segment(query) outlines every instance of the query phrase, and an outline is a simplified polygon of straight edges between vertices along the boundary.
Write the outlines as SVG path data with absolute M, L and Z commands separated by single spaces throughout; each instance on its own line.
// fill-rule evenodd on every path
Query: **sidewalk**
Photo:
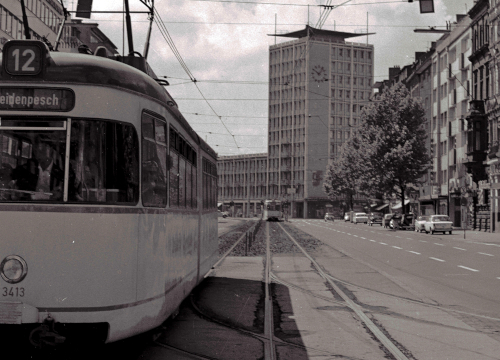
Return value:
M 492 233 L 483 231 L 469 230 L 465 230 L 465 239 L 467 240 L 480 242 L 484 242 L 500 244 L 500 232 Z M 463 240 L 464 230 L 458 227 L 453 227 L 453 236 L 457 235 L 461 235 Z

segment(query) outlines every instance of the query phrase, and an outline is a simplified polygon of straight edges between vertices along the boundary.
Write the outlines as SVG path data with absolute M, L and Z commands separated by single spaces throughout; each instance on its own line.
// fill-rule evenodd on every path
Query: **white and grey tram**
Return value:
M 112 342 L 157 327 L 177 309 L 181 302 L 202 279 L 215 262 L 218 254 L 216 183 L 216 153 L 193 131 L 166 90 L 157 83 L 145 60 L 139 57 L 106 58 L 92 55 L 51 52 L 41 41 L 15 40 L 4 44 L 1 61 L 0 94 L 0 334 L 15 332 L 25 335 L 35 345 L 51 342 L 93 341 Z
M 264 220 L 273 221 L 279 221 L 282 216 L 282 204 L 280 200 L 274 200 L 266 199 L 264 202 L 264 207 L 263 218 Z

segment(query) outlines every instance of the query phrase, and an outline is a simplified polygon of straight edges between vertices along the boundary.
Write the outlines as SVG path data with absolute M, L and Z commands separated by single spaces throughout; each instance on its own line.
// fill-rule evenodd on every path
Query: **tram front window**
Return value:
M 65 202 L 136 203 L 138 199 L 138 154 L 137 137 L 132 126 L 114 122 L 77 120 L 72 122 L 71 131 L 68 131 L 65 121 L 9 120 L 2 119 L 0 131 L 0 202 Z M 69 161 L 66 161 L 67 137 L 70 136 Z
M 2 120 L 2 127 L 0 131 L 0 161 L 1 165 L 0 172 L 0 201 L 63 201 L 65 171 L 66 131 L 63 131 L 62 122 L 53 123 L 45 122 L 11 122 Z M 44 130 L 52 128 L 61 130 Z M 9 127 L 9 130 L 2 130 Z

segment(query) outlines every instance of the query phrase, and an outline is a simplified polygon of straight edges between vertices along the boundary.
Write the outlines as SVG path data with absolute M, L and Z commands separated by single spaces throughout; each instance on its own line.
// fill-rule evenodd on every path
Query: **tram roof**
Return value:
M 86 54 L 57 52 L 50 52 L 49 63 L 46 67 L 42 80 L 38 77 L 22 77 L 25 82 L 76 83 L 119 87 L 151 97 L 161 102 L 174 113 L 183 127 L 203 149 L 214 157 L 218 154 L 204 141 L 202 140 L 192 128 L 179 110 L 176 102 L 167 91 L 145 72 L 125 63 L 128 59 L 124 58 L 115 60 Z M 12 80 L 18 82 L 20 78 L 14 79 L 0 70 L 0 81 L 5 84 Z M 0 69 L 3 69 L 2 62 L 2 55 L 0 52 Z

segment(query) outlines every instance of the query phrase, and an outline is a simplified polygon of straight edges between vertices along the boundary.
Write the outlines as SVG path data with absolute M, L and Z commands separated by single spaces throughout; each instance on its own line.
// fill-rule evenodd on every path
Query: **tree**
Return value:
M 342 146 L 340 155 L 332 162 L 334 163 L 328 165 L 325 178 L 323 185 L 323 189 L 330 198 L 337 197 L 344 195 L 349 205 L 349 209 L 353 211 L 353 198 L 359 191 L 360 184 L 359 180 L 362 172 L 365 171 L 363 164 L 360 160 L 359 154 L 361 153 L 360 148 L 360 143 L 356 133 L 354 133 L 352 137 Z
M 380 100 L 363 109 L 358 135 L 360 145 L 357 154 L 365 162 L 363 166 L 364 170 L 360 175 L 359 182 L 360 189 L 372 193 L 379 192 L 388 197 L 396 196 L 400 198 L 403 206 L 406 191 L 409 185 L 419 183 L 430 167 L 431 159 L 426 147 L 427 133 L 425 127 L 425 112 L 419 99 L 411 97 L 409 91 L 403 84 L 399 83 L 382 93 Z

